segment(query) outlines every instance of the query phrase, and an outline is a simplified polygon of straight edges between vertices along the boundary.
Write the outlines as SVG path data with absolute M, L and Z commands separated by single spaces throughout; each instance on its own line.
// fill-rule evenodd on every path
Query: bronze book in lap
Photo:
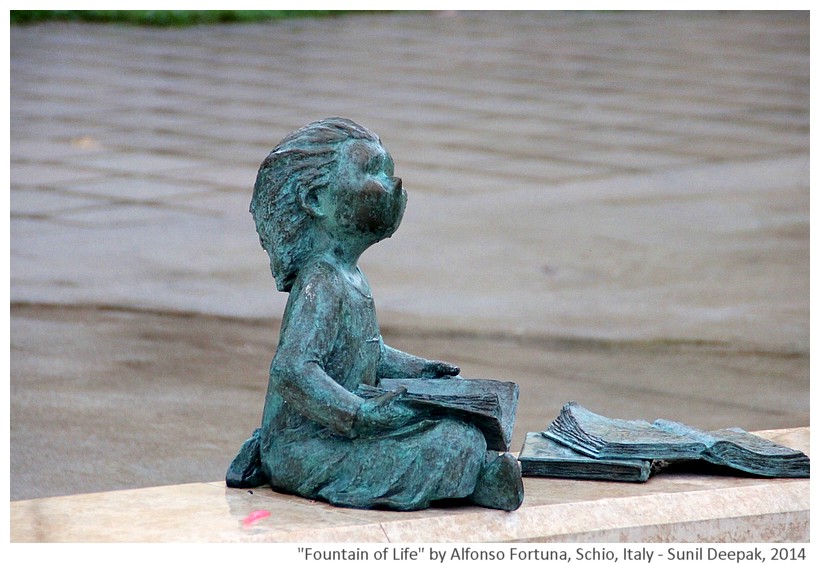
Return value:
M 460 419 L 473 424 L 481 430 L 485 437 L 488 450 L 509 451 L 511 442 L 520 389 L 516 383 L 484 379 L 440 378 L 442 379 L 417 379 L 382 379 L 377 387 L 360 385 L 356 393 L 365 398 L 369 398 L 404 389 L 395 399 L 417 410 L 423 418 L 451 417 Z

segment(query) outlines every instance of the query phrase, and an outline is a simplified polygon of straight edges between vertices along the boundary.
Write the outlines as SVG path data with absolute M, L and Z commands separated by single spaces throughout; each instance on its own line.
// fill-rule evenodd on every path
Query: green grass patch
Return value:
M 99 23 L 111 23 L 135 25 L 167 27 L 176 27 L 207 24 L 260 22 L 296 18 L 330 17 L 361 12 L 349 11 L 317 10 L 209 10 L 198 11 L 182 10 L 105 10 L 99 11 L 87 10 L 10 10 L 10 21 L 12 25 L 27 25 L 53 21 Z

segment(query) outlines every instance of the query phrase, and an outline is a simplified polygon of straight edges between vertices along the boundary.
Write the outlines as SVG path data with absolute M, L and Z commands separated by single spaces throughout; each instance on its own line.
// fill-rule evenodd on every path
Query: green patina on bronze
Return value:
M 402 401 L 400 390 L 365 399 L 355 393 L 359 386 L 374 386 L 386 378 L 451 378 L 460 372 L 456 366 L 407 354 L 386 345 L 381 338 L 369 284 L 356 262 L 368 247 L 393 235 L 401 222 L 407 199 L 401 180 L 394 176 L 394 161 L 373 132 L 347 119 L 331 118 L 309 124 L 284 138 L 260 166 L 250 207 L 278 289 L 290 293 L 283 318 L 278 348 L 273 359 L 261 425 L 244 445 L 228 470 L 226 481 L 231 488 L 271 485 L 274 489 L 343 506 L 405 510 L 423 509 L 436 500 L 459 499 L 495 509 L 516 510 L 524 498 L 519 466 L 512 454 L 488 451 L 485 437 L 476 426 L 462 419 L 430 416 Z

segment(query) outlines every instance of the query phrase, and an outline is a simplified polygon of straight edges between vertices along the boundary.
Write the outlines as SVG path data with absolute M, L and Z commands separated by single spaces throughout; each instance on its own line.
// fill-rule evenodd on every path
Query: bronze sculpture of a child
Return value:
M 439 499 L 464 499 L 480 506 L 515 511 L 524 498 L 518 461 L 510 454 L 488 451 L 483 434 L 465 421 L 447 418 L 427 419 L 399 401 L 383 397 L 364 399 L 354 393 L 360 384 L 375 385 L 383 378 L 433 378 L 457 376 L 458 367 L 414 356 L 386 346 L 381 337 L 368 281 L 356 263 L 366 248 L 393 235 L 401 222 L 407 197 L 400 178 L 394 177 L 394 163 L 375 134 L 350 120 L 331 118 L 309 124 L 285 137 L 260 166 L 250 207 L 278 289 L 289 293 L 277 350 L 273 359 L 261 425 L 244 445 L 227 473 L 228 486 L 251 487 L 269 484 L 275 489 L 341 506 L 406 510 L 422 509 Z

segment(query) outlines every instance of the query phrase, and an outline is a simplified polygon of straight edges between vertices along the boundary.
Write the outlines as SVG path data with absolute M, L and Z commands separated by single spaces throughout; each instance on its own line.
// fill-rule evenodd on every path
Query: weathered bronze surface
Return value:
M 509 452 L 488 451 L 484 434 L 473 424 L 460 418 L 430 417 L 401 398 L 401 389 L 365 399 L 355 393 L 360 385 L 375 386 L 384 378 L 453 378 L 460 372 L 456 366 L 407 354 L 386 345 L 381 338 L 369 283 L 356 262 L 369 246 L 393 235 L 402 219 L 407 197 L 400 178 L 394 177 L 394 161 L 373 132 L 347 119 L 331 118 L 309 124 L 284 138 L 260 166 L 250 207 L 278 289 L 290 293 L 283 318 L 278 348 L 273 359 L 261 425 L 245 443 L 228 470 L 226 481 L 230 487 L 253 487 L 269 484 L 275 489 L 344 506 L 404 510 L 424 509 L 436 500 L 459 499 L 492 508 L 515 511 L 524 499 L 519 464 Z

